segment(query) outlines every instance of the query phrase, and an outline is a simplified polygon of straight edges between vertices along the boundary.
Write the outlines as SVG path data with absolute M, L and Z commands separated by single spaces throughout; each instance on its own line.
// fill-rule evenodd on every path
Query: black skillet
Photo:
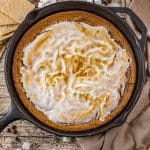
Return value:
M 5 77 L 8 90 L 11 97 L 11 105 L 7 113 L 0 121 L 0 131 L 2 131 L 7 125 L 13 121 L 20 119 L 28 120 L 34 124 L 38 127 L 46 131 L 60 136 L 64 136 L 77 137 L 93 135 L 104 132 L 111 128 L 121 125 L 124 123 L 128 115 L 138 100 L 140 94 L 142 90 L 145 79 L 144 51 L 145 47 L 146 39 L 146 35 L 147 31 L 145 26 L 139 18 L 128 8 L 108 8 L 96 5 L 91 3 L 83 2 L 68 1 L 66 2 L 62 2 L 53 4 L 41 9 L 36 9 L 29 13 L 24 21 L 17 30 L 9 42 L 6 48 L 7 50 L 5 58 Z M 82 132 L 67 132 L 59 131 L 55 129 L 49 127 L 42 123 L 38 120 L 30 113 L 28 111 L 24 106 L 18 96 L 13 83 L 12 74 L 12 69 L 13 57 L 17 44 L 26 31 L 33 25 L 40 20 L 47 16 L 54 14 L 58 12 L 68 11 L 72 11 L 74 10 L 87 11 L 102 17 L 106 19 L 116 26 L 119 30 L 123 33 L 130 44 L 133 50 L 137 65 L 137 78 L 135 87 L 132 95 L 129 102 L 122 112 L 114 119 L 105 125 L 102 126 L 93 130 L 86 131 Z M 117 13 L 124 13 L 129 15 L 134 23 L 141 34 L 141 39 L 138 39 L 133 31 L 126 22 L 117 15 Z

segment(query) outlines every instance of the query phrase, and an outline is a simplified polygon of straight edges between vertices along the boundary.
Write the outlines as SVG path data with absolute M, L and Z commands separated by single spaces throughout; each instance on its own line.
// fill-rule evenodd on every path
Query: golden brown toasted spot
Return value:
M 43 44 L 45 44 L 45 42 L 50 36 L 48 32 L 47 34 L 46 34 L 39 40 L 37 44 L 35 44 L 34 48 L 33 46 L 29 53 L 28 52 L 26 58 L 27 56 L 27 65 L 31 67 L 33 64 L 34 60 L 33 55 L 35 58 L 40 56 L 41 52 L 41 49 L 40 49 Z

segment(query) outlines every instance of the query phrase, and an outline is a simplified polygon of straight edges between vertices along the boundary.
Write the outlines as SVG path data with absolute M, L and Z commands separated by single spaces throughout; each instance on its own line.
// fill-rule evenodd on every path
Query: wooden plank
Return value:
M 7 150 L 12 150 L 21 149 L 24 142 L 28 142 L 31 143 L 31 149 L 34 150 L 81 150 L 81 148 L 77 145 L 75 141 L 73 141 L 70 143 L 64 143 L 58 140 L 58 141 L 53 138 L 49 137 L 50 138 L 45 138 L 29 137 L 15 137 L 11 138 L 7 137 L 8 138 L 5 137 L 1 138 L 0 137 L 1 142 L 0 143 L 0 149 Z

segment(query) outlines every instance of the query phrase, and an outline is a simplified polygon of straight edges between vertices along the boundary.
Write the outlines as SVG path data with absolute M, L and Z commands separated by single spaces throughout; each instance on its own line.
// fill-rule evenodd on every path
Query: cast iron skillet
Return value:
M 146 28 L 142 22 L 130 9 L 126 8 L 107 8 L 90 3 L 84 2 L 66 1 L 68 2 L 62 2 L 51 5 L 41 9 L 36 9 L 29 13 L 29 14 L 24 21 L 17 30 L 14 35 L 11 39 L 7 46 L 7 50 L 5 60 L 5 76 L 6 82 L 11 99 L 11 105 L 7 113 L 0 121 L 0 132 L 11 122 L 19 119 L 23 119 L 27 120 L 31 122 L 40 128 L 48 132 L 61 136 L 79 137 L 84 136 L 93 135 L 104 132 L 109 129 L 120 125 L 124 123 L 128 115 L 138 100 L 140 94 L 143 87 L 144 82 L 145 78 L 144 55 L 145 44 L 146 40 Z M 17 44 L 26 31 L 33 25 L 41 19 L 49 15 L 54 14 L 58 12 L 68 11 L 72 11 L 75 10 L 86 11 L 100 16 L 106 19 L 116 26 L 125 36 L 132 48 L 134 53 L 137 65 L 137 78 L 135 87 L 132 95 L 129 102 L 122 112 L 114 119 L 110 122 L 98 128 L 84 132 L 65 132 L 54 129 L 47 126 L 38 120 L 30 113 L 28 111 L 24 106 L 19 98 L 15 89 L 12 77 L 12 71 L 13 57 Z M 141 33 L 141 39 L 137 39 L 136 35 L 124 20 L 119 17 L 116 13 L 125 13 L 129 15 Z

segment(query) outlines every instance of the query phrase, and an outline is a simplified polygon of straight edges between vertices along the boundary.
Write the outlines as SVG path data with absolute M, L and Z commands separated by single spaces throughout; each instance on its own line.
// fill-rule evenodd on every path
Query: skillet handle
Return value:
M 0 134 L 4 128 L 10 123 L 16 120 L 23 119 L 25 119 L 23 115 L 21 114 L 16 106 L 12 101 L 11 104 L 8 110 L 7 114 L 4 115 L 0 120 Z
M 136 38 L 139 40 L 140 46 L 143 51 L 144 52 L 145 52 L 145 48 L 147 37 L 147 29 L 143 22 L 142 21 L 130 8 L 124 7 L 108 7 L 108 9 L 109 9 L 115 13 L 123 13 L 128 14 L 136 27 L 140 32 L 141 34 L 141 39 Z

